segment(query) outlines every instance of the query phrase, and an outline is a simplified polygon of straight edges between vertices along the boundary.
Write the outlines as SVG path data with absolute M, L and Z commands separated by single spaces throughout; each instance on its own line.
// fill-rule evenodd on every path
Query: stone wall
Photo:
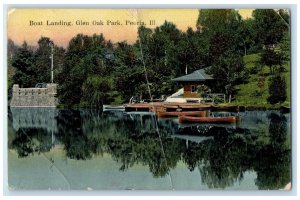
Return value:
M 11 107 L 56 107 L 58 103 L 58 99 L 56 98 L 57 90 L 57 84 L 47 84 L 47 88 L 20 88 L 18 84 L 14 84 L 13 87 L 13 93 L 12 98 L 10 104 Z

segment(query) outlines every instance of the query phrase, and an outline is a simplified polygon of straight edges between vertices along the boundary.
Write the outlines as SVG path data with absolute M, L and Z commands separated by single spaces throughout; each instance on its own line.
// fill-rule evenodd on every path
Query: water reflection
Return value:
M 288 132 L 289 118 L 277 112 L 250 112 L 242 114 L 243 120 L 238 126 L 218 125 L 204 125 L 182 126 L 173 119 L 168 119 L 157 121 L 154 115 L 150 113 L 100 112 L 93 110 L 60 110 L 56 110 L 44 114 L 40 111 L 21 111 L 15 110 L 9 114 L 9 124 L 14 130 L 9 137 L 9 148 L 17 151 L 19 157 L 25 158 L 36 153 L 41 153 L 49 151 L 57 144 L 62 144 L 66 155 L 69 159 L 82 160 L 91 159 L 96 156 L 101 156 L 105 153 L 109 153 L 119 166 L 119 171 L 126 171 L 137 163 L 148 167 L 153 176 L 157 178 L 164 177 L 170 174 L 172 169 L 176 168 L 179 161 L 183 162 L 190 171 L 198 170 L 201 175 L 201 181 L 210 188 L 226 188 L 244 179 L 245 171 L 255 171 L 257 175 L 255 182 L 259 189 L 278 189 L 284 187 L 291 179 L 291 156 Z M 26 113 L 27 123 L 20 123 Z M 48 123 L 36 123 L 36 121 L 42 121 Z
M 256 154 L 257 159 L 254 165 L 254 169 L 258 175 L 256 183 L 260 189 L 265 189 L 282 188 L 285 184 L 291 180 L 291 155 L 290 144 L 287 144 L 287 123 L 286 118 L 282 115 L 271 113 L 269 117 L 270 118 L 269 131 L 269 141 L 264 145 L 259 146 L 259 150 Z M 252 148 L 257 148 L 256 146 Z

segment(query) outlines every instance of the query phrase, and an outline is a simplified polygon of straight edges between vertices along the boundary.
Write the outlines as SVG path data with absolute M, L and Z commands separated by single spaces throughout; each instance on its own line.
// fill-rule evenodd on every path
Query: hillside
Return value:
M 260 55 L 258 54 L 252 54 L 243 57 L 246 68 L 249 69 L 250 73 L 249 79 L 246 83 L 238 85 L 236 87 L 238 91 L 232 104 L 239 105 L 251 106 L 268 107 L 275 106 L 268 103 L 267 99 L 269 95 L 268 90 L 268 86 L 270 77 L 269 71 L 269 67 L 265 66 L 261 66 L 259 63 Z M 280 106 L 286 106 L 290 107 L 290 102 L 291 98 L 290 93 L 290 65 L 287 61 L 285 64 L 286 73 L 285 71 L 285 76 L 287 87 L 287 100 L 281 104 L 274 104 Z M 261 90 L 258 85 L 259 77 L 265 77 L 264 86 L 261 94 L 259 94 Z

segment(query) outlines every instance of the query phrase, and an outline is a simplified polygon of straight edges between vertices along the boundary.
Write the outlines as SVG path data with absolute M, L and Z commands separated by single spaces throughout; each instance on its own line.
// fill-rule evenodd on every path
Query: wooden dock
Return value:
M 218 106 L 209 104 L 193 103 L 176 103 L 158 102 L 155 102 L 151 103 L 143 103 L 129 104 L 125 107 L 125 111 L 128 112 L 136 111 L 153 112 L 162 112 L 183 111 L 193 111 L 212 110 L 222 110 L 227 111 L 238 112 L 239 110 L 239 106 Z
M 158 102 L 155 102 L 151 103 L 143 103 L 129 104 L 126 106 L 125 107 L 125 111 L 129 112 L 132 111 L 137 111 L 156 112 L 160 111 L 163 112 L 171 111 L 184 110 L 191 110 L 189 109 L 196 110 L 210 109 L 211 105 L 201 104 L 197 104 L 177 103 L 172 103 Z

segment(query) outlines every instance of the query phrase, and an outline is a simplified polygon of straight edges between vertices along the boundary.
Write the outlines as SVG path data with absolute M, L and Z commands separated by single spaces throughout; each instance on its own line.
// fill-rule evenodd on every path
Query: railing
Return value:
M 204 98 L 203 98 L 202 102 L 210 102 L 215 103 L 217 101 L 223 101 L 224 104 L 226 101 L 226 99 L 225 94 L 221 93 L 210 93 Z

